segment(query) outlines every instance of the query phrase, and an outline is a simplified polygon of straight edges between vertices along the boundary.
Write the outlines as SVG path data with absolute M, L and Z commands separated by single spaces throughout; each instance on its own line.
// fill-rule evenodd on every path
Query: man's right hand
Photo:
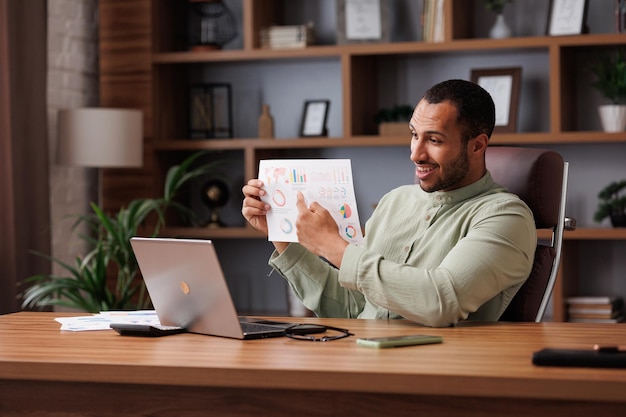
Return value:
M 268 229 L 266 216 L 267 212 L 270 209 L 270 205 L 266 204 L 260 200 L 261 196 L 265 195 L 266 191 L 262 188 L 264 184 L 260 179 L 251 179 L 242 189 L 244 196 L 242 207 L 242 214 L 247 221 L 257 230 L 268 236 Z

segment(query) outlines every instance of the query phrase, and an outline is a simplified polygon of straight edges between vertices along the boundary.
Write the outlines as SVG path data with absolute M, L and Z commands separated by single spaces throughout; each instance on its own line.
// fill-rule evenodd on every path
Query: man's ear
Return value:
M 472 140 L 469 144 L 469 150 L 468 148 L 469 153 L 475 156 L 484 156 L 487 148 L 489 139 L 486 134 L 480 134 Z

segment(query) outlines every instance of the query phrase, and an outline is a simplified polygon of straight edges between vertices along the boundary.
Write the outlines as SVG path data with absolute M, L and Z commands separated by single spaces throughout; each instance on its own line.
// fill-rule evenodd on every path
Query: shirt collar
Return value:
M 427 200 L 431 203 L 433 207 L 436 207 L 448 204 L 455 204 L 474 197 L 483 193 L 493 188 L 495 184 L 488 170 L 485 175 L 477 181 L 464 187 L 449 191 L 438 191 L 430 193 L 425 192 Z

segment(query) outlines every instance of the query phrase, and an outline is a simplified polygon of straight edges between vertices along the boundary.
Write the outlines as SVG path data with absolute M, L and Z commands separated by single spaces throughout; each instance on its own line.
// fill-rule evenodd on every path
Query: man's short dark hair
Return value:
M 490 138 L 494 128 L 495 122 L 495 106 L 491 96 L 485 89 L 474 83 L 465 80 L 457 79 L 444 81 L 435 85 L 426 91 L 424 98 L 428 103 L 433 104 L 449 101 L 457 108 L 457 123 L 462 126 L 465 134 L 465 141 L 484 133 Z

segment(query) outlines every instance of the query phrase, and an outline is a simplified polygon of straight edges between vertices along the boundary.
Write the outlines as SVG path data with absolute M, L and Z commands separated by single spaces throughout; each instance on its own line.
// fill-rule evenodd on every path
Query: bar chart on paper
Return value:
M 350 159 L 300 159 L 296 160 L 261 160 L 259 164 L 259 179 L 263 180 L 267 194 L 261 199 L 272 207 L 267 215 L 268 229 L 268 240 L 273 241 L 297 242 L 295 223 L 297 216 L 296 198 L 298 192 L 302 192 L 307 205 L 315 201 L 327 209 L 337 224 L 340 235 L 347 241 L 353 243 L 360 243 L 363 237 L 359 219 L 352 177 L 351 163 Z

